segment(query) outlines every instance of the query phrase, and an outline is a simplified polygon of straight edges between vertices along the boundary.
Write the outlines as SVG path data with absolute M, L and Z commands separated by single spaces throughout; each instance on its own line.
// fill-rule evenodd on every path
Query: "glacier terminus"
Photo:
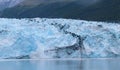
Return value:
M 78 20 L 68 19 L 60 19 L 40 18 L 31 18 L 18 19 L 14 19 L 0 18 L 0 57 L 1 59 L 18 58 L 28 58 L 32 59 L 45 58 L 109 58 L 120 57 L 120 24 L 118 23 L 97 22 L 91 21 Z

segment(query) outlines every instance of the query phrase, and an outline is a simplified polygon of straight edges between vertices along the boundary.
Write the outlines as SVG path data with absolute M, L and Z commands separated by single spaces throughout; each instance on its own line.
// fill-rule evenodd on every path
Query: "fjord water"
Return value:
M 120 62 L 119 59 L 84 59 L 80 60 L 10 60 L 0 61 L 0 70 L 119 70 L 120 66 Z

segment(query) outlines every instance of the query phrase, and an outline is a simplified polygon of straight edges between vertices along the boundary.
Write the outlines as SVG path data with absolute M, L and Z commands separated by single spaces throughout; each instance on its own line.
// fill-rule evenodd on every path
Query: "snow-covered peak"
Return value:
M 7 7 L 11 7 L 16 5 L 25 0 L 0 0 L 0 5 L 1 3 L 4 4 L 8 3 L 10 5 Z
M 25 0 L 0 0 L 0 7 L 1 9 L 0 10 L 3 9 L 12 7 L 18 4 L 23 1 Z

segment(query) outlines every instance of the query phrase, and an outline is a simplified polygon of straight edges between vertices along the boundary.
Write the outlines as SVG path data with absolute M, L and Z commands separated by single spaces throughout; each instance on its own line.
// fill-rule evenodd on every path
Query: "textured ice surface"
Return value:
M 0 21 L 0 58 L 22 58 L 26 57 L 33 58 L 82 58 L 80 57 L 85 58 L 89 57 L 93 58 L 110 57 L 119 57 L 120 55 L 120 25 L 116 23 L 95 22 L 89 21 L 78 20 L 66 19 L 48 19 L 44 18 L 26 19 L 7 19 L 1 18 Z

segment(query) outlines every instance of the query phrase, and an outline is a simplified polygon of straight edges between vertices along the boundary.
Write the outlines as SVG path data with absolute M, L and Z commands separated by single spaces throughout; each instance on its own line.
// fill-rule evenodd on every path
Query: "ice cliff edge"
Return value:
M 33 58 L 101 58 L 108 57 L 106 58 L 113 57 L 119 57 L 120 55 L 120 24 L 114 23 L 96 22 L 79 20 L 65 19 L 50 19 L 44 18 L 24 19 L 9 19 L 1 18 L 0 21 L 0 58 L 22 58 L 26 57 Z

